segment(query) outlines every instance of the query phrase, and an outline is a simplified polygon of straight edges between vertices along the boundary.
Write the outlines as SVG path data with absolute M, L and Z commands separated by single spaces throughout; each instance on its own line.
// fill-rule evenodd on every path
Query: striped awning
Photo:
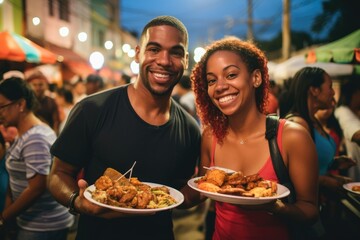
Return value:
M 48 64 L 52 64 L 56 62 L 57 55 L 42 47 L 38 45 L 26 38 L 22 36 L 15 33 L 10 33 L 7 31 L 3 31 L 5 32 L 0 32 L 0 59 L 5 60 L 18 62 L 41 63 Z

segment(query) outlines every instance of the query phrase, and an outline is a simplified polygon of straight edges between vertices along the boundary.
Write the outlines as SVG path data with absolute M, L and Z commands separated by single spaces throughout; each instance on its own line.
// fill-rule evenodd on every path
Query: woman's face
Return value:
M 334 99 L 333 101 L 332 99 L 332 102 L 331 107 L 324 109 L 318 110 L 315 114 L 315 115 L 317 119 L 327 121 L 334 111 L 335 109 L 336 104 Z
M 6 127 L 11 126 L 16 126 L 16 120 L 19 112 L 20 106 L 20 102 L 19 100 L 11 101 L 1 94 L 0 95 L 0 124 L 2 124 Z
M 226 115 L 231 115 L 235 113 L 252 103 L 255 104 L 255 89 L 254 87 L 255 75 L 260 75 L 256 73 L 249 73 L 245 64 L 237 54 L 230 51 L 221 50 L 212 54 L 209 58 L 206 67 L 206 72 L 208 87 L 208 94 L 214 104 Z
M 324 81 L 320 88 L 319 94 L 317 96 L 318 103 L 319 105 L 319 109 L 328 109 L 332 107 L 333 98 L 335 94 L 335 92 L 332 87 L 332 81 L 329 75 L 328 74 L 324 74 Z

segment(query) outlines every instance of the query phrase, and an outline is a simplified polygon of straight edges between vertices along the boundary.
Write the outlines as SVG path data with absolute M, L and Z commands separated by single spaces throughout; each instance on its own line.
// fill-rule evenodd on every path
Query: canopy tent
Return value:
M 294 76 L 296 72 L 304 67 L 318 67 L 324 69 L 330 76 L 334 77 L 350 75 L 354 72 L 354 65 L 350 64 L 343 64 L 319 62 L 313 63 L 307 63 L 303 55 L 299 55 L 291 58 L 281 63 L 275 65 L 270 68 L 268 65 L 269 69 L 270 78 L 274 79 L 278 83 L 282 84 L 284 80 L 285 80 Z
M 350 64 L 354 64 L 354 74 L 360 74 L 360 28 L 352 33 L 338 40 L 309 51 L 305 56 L 308 63 L 321 62 L 331 62 L 343 64 L 346 63 Z
M 10 33 L 7 31 L 3 31 L 5 32 L 0 32 L 0 59 L 5 60 L 19 62 L 23 62 L 23 61 L 31 63 L 38 63 L 51 64 L 55 63 L 57 59 L 57 55 L 31 41 L 30 40 L 15 33 Z

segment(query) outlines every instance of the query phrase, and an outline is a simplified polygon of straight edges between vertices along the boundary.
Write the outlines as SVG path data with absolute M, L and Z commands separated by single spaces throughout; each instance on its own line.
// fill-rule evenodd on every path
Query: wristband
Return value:
M 68 203 L 68 209 L 69 213 L 71 213 L 73 215 L 77 215 L 78 213 L 75 208 L 74 206 L 76 198 L 79 196 L 79 191 L 74 191 L 70 196 Z

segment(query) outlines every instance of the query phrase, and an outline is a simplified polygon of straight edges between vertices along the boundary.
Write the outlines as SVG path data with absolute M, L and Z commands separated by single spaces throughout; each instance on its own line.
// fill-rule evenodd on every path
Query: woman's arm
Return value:
M 287 122 L 284 127 L 283 138 L 283 157 L 288 167 L 290 177 L 296 193 L 296 201 L 292 204 L 284 203 L 279 200 L 272 211 L 274 214 L 299 221 L 311 223 L 315 222 L 318 217 L 318 163 L 315 145 L 308 131 L 301 126 L 290 122 Z
M 16 200 L 6 207 L 3 212 L 2 215 L 5 221 L 8 219 L 13 219 L 34 204 L 35 201 L 42 195 L 46 188 L 46 177 L 48 176 L 37 174 L 35 174 L 32 178 L 28 180 L 28 185 L 25 189 L 19 196 Z M 7 200 L 7 204 L 9 204 L 9 200 Z

